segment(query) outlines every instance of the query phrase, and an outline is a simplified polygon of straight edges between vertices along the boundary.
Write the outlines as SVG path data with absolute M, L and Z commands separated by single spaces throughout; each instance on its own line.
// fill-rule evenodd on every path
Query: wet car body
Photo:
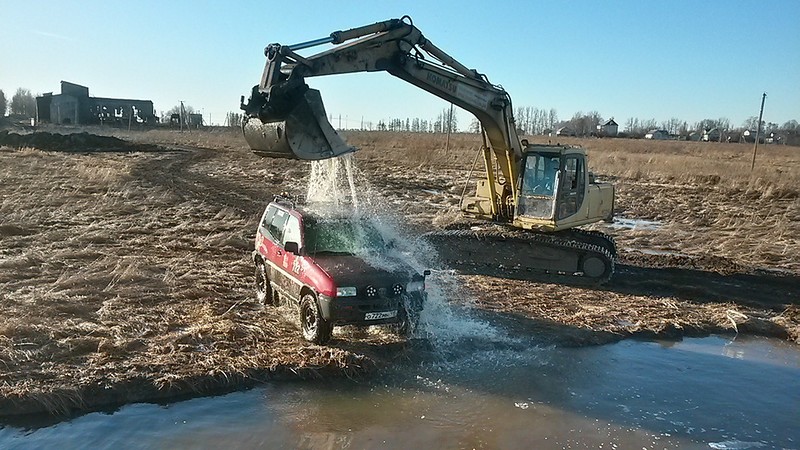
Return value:
M 400 260 L 383 252 L 387 246 L 380 236 L 365 220 L 342 216 L 324 217 L 296 208 L 289 202 L 277 200 L 267 206 L 259 224 L 252 256 L 256 269 L 257 298 L 265 304 L 276 304 L 281 300 L 288 300 L 300 306 L 300 319 L 304 337 L 315 343 L 326 343 L 335 325 L 362 325 L 397 324 L 402 334 L 412 331 L 425 300 L 424 281 L 427 270 L 422 275 Z

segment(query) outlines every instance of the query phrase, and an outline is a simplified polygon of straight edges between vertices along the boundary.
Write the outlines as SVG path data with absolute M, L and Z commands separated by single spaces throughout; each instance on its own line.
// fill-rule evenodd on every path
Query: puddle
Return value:
M 653 221 L 641 219 L 634 219 L 619 217 L 615 217 L 613 223 L 608 226 L 619 229 L 643 230 L 647 231 L 652 230 L 657 230 L 663 226 L 662 222 L 658 221 Z
M 640 253 L 648 255 L 665 256 L 673 256 L 690 257 L 690 255 L 674 251 L 656 249 L 644 248 L 626 248 L 622 251 L 632 253 Z
M 400 365 L 369 380 L 323 380 L 316 382 L 268 384 L 259 388 L 211 398 L 201 398 L 165 405 L 133 404 L 112 413 L 92 413 L 56 425 L 0 428 L 0 448 L 327 448 L 647 448 L 743 449 L 748 448 L 799 448 L 800 442 L 797 414 L 800 409 L 800 348 L 775 339 L 711 337 L 678 341 L 626 341 L 601 347 L 540 349 L 517 346 L 491 350 L 454 345 L 446 359 L 421 365 Z

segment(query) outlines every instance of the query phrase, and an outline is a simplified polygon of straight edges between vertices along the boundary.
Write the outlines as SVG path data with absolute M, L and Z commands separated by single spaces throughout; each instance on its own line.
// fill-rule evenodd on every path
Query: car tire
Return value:
M 266 272 L 266 267 L 263 261 L 259 260 L 255 264 L 255 276 L 256 298 L 259 304 L 266 305 L 274 305 L 274 300 L 275 296 L 272 289 L 269 278 Z
M 320 345 L 327 343 L 331 338 L 333 327 L 328 321 L 323 318 L 315 297 L 310 294 L 305 294 L 302 298 L 300 305 L 300 320 L 303 337 L 310 342 Z
M 398 311 L 398 321 L 395 327 L 396 332 L 401 336 L 407 337 L 415 333 L 419 322 L 419 311 L 414 310 L 407 302 L 402 302 Z

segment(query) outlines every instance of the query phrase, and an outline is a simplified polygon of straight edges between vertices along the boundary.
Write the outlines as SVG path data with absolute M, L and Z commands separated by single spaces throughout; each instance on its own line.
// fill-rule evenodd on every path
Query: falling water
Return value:
M 398 223 L 398 218 L 393 212 L 386 209 L 387 201 L 381 201 L 381 193 L 372 187 L 368 180 L 357 168 L 354 154 L 348 154 L 341 157 L 312 162 L 307 188 L 306 207 L 320 214 L 350 217 L 356 227 L 370 226 L 379 232 L 384 241 L 392 244 L 387 254 L 357 253 L 360 257 L 373 266 L 389 270 L 393 269 L 392 262 L 401 261 L 420 273 L 424 270 L 438 267 L 426 281 L 428 299 L 420 318 L 419 336 L 440 344 L 450 344 L 467 340 L 474 344 L 482 342 L 489 344 L 503 342 L 507 345 L 511 339 L 502 332 L 485 321 L 473 317 L 472 298 L 461 287 L 455 272 L 442 267 L 432 246 L 422 238 L 404 233 Z

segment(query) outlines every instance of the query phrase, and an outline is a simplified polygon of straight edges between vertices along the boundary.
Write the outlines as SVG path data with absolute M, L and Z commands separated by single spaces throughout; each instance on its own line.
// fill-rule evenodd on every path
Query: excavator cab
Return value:
M 522 160 L 517 203 L 513 223 L 523 228 L 534 228 L 543 230 L 556 231 L 594 222 L 601 218 L 609 221 L 613 214 L 614 185 L 596 182 L 587 170 L 585 151 L 579 147 L 532 145 L 527 147 Z

